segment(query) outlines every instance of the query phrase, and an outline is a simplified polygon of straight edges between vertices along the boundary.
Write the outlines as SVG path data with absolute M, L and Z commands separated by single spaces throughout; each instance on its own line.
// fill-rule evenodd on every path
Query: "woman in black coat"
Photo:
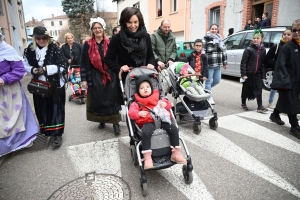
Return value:
M 300 139 L 300 128 L 297 117 L 297 114 L 300 114 L 300 101 L 299 97 L 300 87 L 300 72 L 299 68 L 300 58 L 300 18 L 293 23 L 292 28 L 292 41 L 286 44 L 282 47 L 280 52 L 278 56 L 273 75 L 272 89 L 277 89 L 279 93 L 279 98 L 276 107 L 278 111 L 287 114 L 291 125 L 290 134 Z
M 78 67 L 80 66 L 81 54 L 82 49 L 81 45 L 75 42 L 74 41 L 74 35 L 70 33 L 66 33 L 64 36 L 65 43 L 61 48 L 62 54 L 64 57 L 66 61 L 66 65 L 69 66 Z
M 122 11 L 121 16 L 119 22 L 121 26 L 121 31 L 117 34 L 113 35 L 111 40 L 104 60 L 109 69 L 111 69 L 114 73 L 118 74 L 121 68 L 123 70 L 122 79 L 124 83 L 127 75 L 130 67 L 134 67 L 147 66 L 147 68 L 154 69 L 155 60 L 152 49 L 150 37 L 145 27 L 143 17 L 139 9 L 131 7 L 127 7 Z

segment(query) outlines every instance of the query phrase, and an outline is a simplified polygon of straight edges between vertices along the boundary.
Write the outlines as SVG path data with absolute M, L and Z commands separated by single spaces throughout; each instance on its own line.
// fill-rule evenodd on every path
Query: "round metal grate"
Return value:
M 61 187 L 52 194 L 47 200 L 63 200 L 61 199 L 68 200 L 106 200 L 110 199 L 119 200 L 131 200 L 131 194 L 130 189 L 128 185 L 124 180 L 117 176 L 113 175 L 101 174 L 97 174 L 95 172 L 87 174 L 83 177 L 76 179 L 68 183 Z

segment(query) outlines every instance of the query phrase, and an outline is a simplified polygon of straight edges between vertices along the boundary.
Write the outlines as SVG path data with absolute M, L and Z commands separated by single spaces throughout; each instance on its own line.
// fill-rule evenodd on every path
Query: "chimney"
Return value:
M 54 14 L 52 14 L 52 17 L 54 17 Z
M 32 22 L 34 25 L 36 21 L 35 20 L 33 16 L 32 18 Z

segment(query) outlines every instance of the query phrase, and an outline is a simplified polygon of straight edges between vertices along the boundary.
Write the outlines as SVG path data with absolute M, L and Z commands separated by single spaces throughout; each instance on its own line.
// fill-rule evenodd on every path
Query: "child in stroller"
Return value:
M 69 101 L 71 101 L 73 99 L 78 99 L 80 100 L 80 104 L 84 104 L 87 92 L 82 86 L 80 74 L 80 68 L 69 68 L 68 77 L 69 75 L 69 80 L 71 87 L 72 93 L 69 97 Z
M 159 104 L 163 108 L 169 111 L 172 106 L 171 102 L 164 98 L 159 102 L 159 90 L 153 90 L 150 79 L 149 80 L 149 75 L 145 74 L 138 77 L 136 77 L 136 93 L 134 96 L 136 101 L 131 104 L 129 110 L 128 114 L 131 119 L 135 121 L 137 125 L 141 128 L 142 132 L 142 153 L 144 157 L 144 170 L 148 169 L 153 168 L 153 162 L 151 156 L 152 152 L 151 147 L 151 137 L 156 128 L 152 117 L 150 111 L 149 113 L 149 108 L 152 109 Z M 186 164 L 187 161 L 182 156 L 180 152 L 179 139 L 178 130 L 176 126 L 172 123 L 162 122 L 161 126 L 168 134 L 170 138 L 172 152 L 170 160 L 178 164 Z

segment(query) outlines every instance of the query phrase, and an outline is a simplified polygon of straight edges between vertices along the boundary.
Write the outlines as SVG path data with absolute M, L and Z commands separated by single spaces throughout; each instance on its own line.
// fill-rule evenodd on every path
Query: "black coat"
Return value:
M 245 49 L 242 57 L 240 69 L 241 71 L 241 77 L 246 76 L 247 76 L 247 73 L 252 74 L 261 74 L 261 78 L 264 79 L 265 79 L 265 75 L 264 58 L 266 54 L 266 51 L 264 47 L 263 47 L 259 49 L 258 48 L 257 46 L 251 43 L 250 46 Z
M 208 65 L 207 56 L 204 54 L 202 54 L 200 58 L 201 60 L 201 66 L 202 64 L 201 73 L 202 77 L 204 77 L 208 78 Z M 192 54 L 192 53 L 196 52 L 195 51 L 191 53 L 187 58 L 188 61 L 190 66 L 194 69 L 195 67 L 195 58 Z
M 271 68 L 274 72 L 275 64 L 276 66 L 276 61 L 282 46 L 285 44 L 284 42 L 280 41 L 280 43 L 276 45 L 273 45 L 269 50 L 265 57 L 265 60 L 264 61 L 266 69 L 269 68 Z M 277 53 L 276 54 L 276 49 L 277 49 Z M 278 47 L 278 50 L 277 48 Z
M 80 65 L 81 61 L 81 57 L 82 47 L 81 45 L 75 42 L 73 42 L 72 46 L 72 50 L 70 50 L 70 46 L 66 43 L 61 47 L 62 54 L 64 58 L 67 65 L 67 66 L 69 65 L 68 60 L 68 59 L 72 59 L 71 65 Z
M 147 45 L 146 49 L 147 55 L 146 53 L 145 63 L 141 63 L 137 65 L 131 56 L 131 54 L 122 46 L 121 42 L 120 33 L 113 35 L 109 45 L 108 50 L 104 59 L 104 61 L 110 70 L 111 69 L 114 73 L 118 74 L 120 70 L 120 69 L 123 65 L 127 65 L 130 67 L 138 67 L 146 65 L 151 64 L 155 67 L 155 60 L 154 55 L 152 49 L 150 37 L 147 33 L 146 36 L 146 45 Z M 122 77 L 123 82 L 125 82 L 125 78 L 128 73 L 124 73 L 123 72 Z
M 271 23 L 269 18 L 265 18 L 267 19 L 261 21 L 260 28 L 268 27 L 271 26 Z
M 276 107 L 279 111 L 288 114 L 300 114 L 300 101 L 299 97 L 300 85 L 300 70 L 299 66 L 300 60 L 300 46 L 293 40 L 283 46 L 282 46 L 281 50 L 278 56 L 273 74 L 273 80 L 271 86 L 272 89 L 277 89 L 279 93 L 279 98 Z

